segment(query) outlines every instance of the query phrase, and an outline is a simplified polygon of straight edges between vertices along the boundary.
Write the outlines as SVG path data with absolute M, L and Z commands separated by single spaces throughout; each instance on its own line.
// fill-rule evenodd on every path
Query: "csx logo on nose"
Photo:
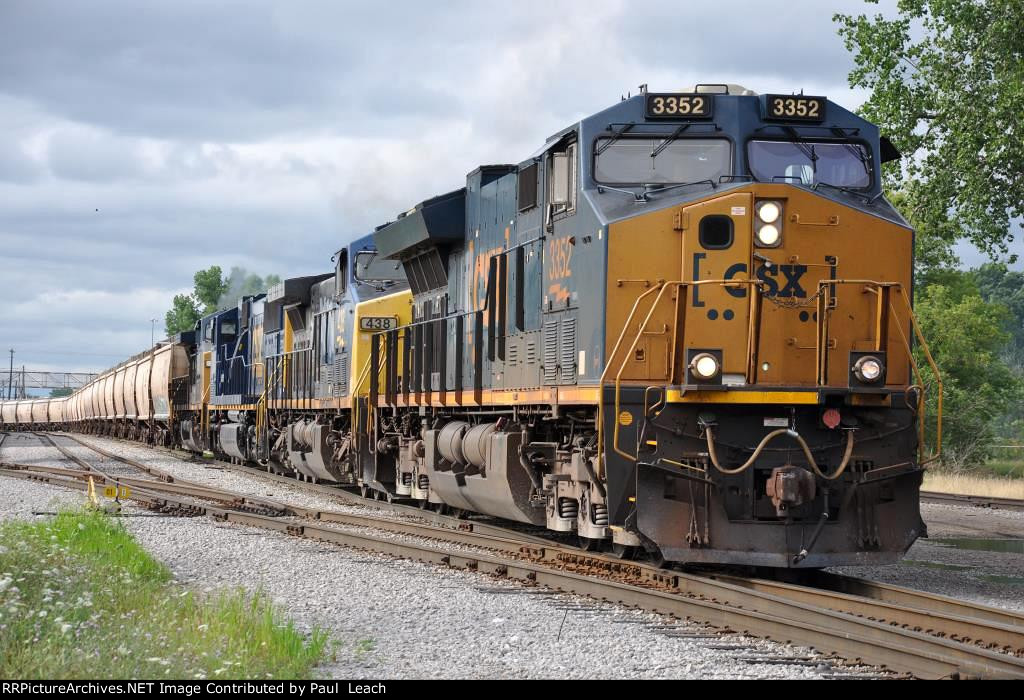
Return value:
M 799 282 L 808 269 L 806 265 L 793 264 L 775 265 L 768 265 L 762 264 L 756 270 L 755 277 L 764 283 L 763 290 L 764 296 L 787 298 L 793 297 L 804 298 L 808 295 Z M 732 279 L 737 275 L 747 273 L 747 267 L 746 263 L 736 263 L 727 269 L 723 277 L 726 281 Z M 737 288 L 727 287 L 725 291 L 738 298 L 745 297 L 747 293 L 745 288 Z

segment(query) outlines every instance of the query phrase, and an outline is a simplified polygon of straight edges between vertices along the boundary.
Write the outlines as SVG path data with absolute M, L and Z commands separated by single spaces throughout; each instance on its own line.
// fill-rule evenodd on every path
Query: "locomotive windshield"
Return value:
M 748 152 L 751 173 L 757 180 L 766 182 L 779 181 L 809 185 L 821 184 L 854 189 L 868 188 L 871 184 L 871 162 L 870 153 L 862 144 L 848 143 L 796 142 L 768 141 L 750 141 Z
M 356 254 L 354 276 L 357 281 L 367 283 L 377 283 L 387 285 L 397 282 L 401 282 L 406 280 L 404 269 L 400 261 L 386 259 L 378 255 L 376 251 L 364 250 Z
M 595 146 L 594 176 L 596 181 L 608 184 L 632 185 L 649 184 L 674 184 L 694 182 L 709 179 L 717 183 L 721 176 L 731 171 L 731 144 L 725 139 L 691 139 L 669 140 L 664 137 L 647 138 L 597 139 Z

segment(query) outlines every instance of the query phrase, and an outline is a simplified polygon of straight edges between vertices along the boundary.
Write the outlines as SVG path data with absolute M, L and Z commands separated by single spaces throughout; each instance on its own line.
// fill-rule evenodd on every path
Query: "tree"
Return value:
M 1001 358 L 1016 376 L 1019 389 L 1018 398 L 1010 403 L 1005 414 L 997 419 L 994 429 L 1003 441 L 1010 444 L 1024 444 L 1024 273 L 1007 269 L 1005 265 L 989 263 L 973 271 L 973 276 L 983 298 L 990 303 L 997 303 L 1007 307 L 1008 313 L 1004 329 L 1011 339 L 1002 351 Z
M 1004 305 L 1009 312 L 1005 329 L 1010 334 L 1010 342 L 1006 350 L 1005 357 L 1010 365 L 1024 373 L 1024 272 L 1009 270 L 1004 264 L 988 263 L 974 271 L 974 278 L 981 295 L 987 301 Z
M 165 313 L 165 332 L 170 335 L 193 329 L 197 321 L 204 316 L 234 306 L 242 296 L 256 295 L 265 292 L 268 287 L 281 281 L 277 275 L 268 275 L 265 279 L 256 274 L 248 273 L 243 268 L 233 267 L 228 277 L 224 278 L 220 267 L 215 265 L 194 274 L 194 289 L 192 294 L 179 294 L 174 297 L 171 310 Z
M 1009 221 L 1024 215 L 1024 142 L 1019 131 L 1024 109 L 1024 66 L 1021 28 L 1024 24 L 1024 4 L 1019 0 L 899 0 L 896 19 L 835 14 L 840 33 L 856 64 L 848 79 L 851 85 L 872 91 L 861 112 L 882 129 L 904 155 L 903 164 L 889 164 L 885 173 L 887 188 L 903 192 L 905 210 L 920 228 L 919 235 L 933 238 L 939 257 L 952 258 L 952 245 L 961 234 L 991 256 L 1006 255 L 1013 261 L 1008 249 L 1015 236 Z
M 73 392 L 73 389 L 69 388 L 56 388 L 51 390 L 48 398 L 58 398 L 70 396 Z
M 217 311 L 219 301 L 228 288 L 228 281 L 222 278 L 222 271 L 219 266 L 215 265 L 207 269 L 196 272 L 194 276 L 194 295 L 196 300 L 202 307 L 202 316 Z
M 165 332 L 169 336 L 182 332 L 192 330 L 201 316 L 192 295 L 185 294 L 178 294 L 173 298 L 172 309 L 165 313 Z
M 267 291 L 268 287 L 280 281 L 279 277 L 275 275 L 268 275 L 265 279 L 254 273 L 250 273 L 239 267 L 232 267 L 228 276 L 224 281 L 225 288 L 217 304 L 217 309 L 226 309 L 235 305 L 241 297 L 258 295 Z
M 947 273 L 947 282 L 958 275 L 969 279 L 956 280 L 954 284 L 931 283 L 917 291 L 915 308 L 924 333 L 943 378 L 943 463 L 959 468 L 979 464 L 990 455 L 998 423 L 1011 407 L 1021 401 L 1022 388 L 1020 379 L 999 356 L 1009 337 L 1003 327 L 1009 314 L 1005 306 L 984 301 L 970 277 L 972 273 L 952 270 Z M 926 372 L 925 377 L 929 416 L 935 416 L 937 394 L 930 375 Z M 934 423 L 926 423 L 929 442 L 934 445 Z M 915 352 L 918 364 L 925 367 L 923 353 L 919 347 Z

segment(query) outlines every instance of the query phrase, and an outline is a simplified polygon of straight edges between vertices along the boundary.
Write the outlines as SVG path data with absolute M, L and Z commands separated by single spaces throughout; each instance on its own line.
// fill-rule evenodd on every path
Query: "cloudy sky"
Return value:
M 16 348 L 15 364 L 35 369 L 100 370 L 148 346 L 153 317 L 159 334 L 173 294 L 190 289 L 193 271 L 214 264 L 288 276 L 328 271 L 330 255 L 342 244 L 432 194 L 456 188 L 479 163 L 518 162 L 538 147 L 547 135 L 648 82 L 652 90 L 669 90 L 697 82 L 738 82 L 760 92 L 803 90 L 855 107 L 865 98 L 845 86 L 851 59 L 835 34 L 832 13 L 865 9 L 859 0 L 774 3 L 753 1 L 708 3 L 557 0 L 502 2 L 286 2 L 183 0 L 3 0 L 0 4 L 0 248 L 3 252 L 0 349 Z

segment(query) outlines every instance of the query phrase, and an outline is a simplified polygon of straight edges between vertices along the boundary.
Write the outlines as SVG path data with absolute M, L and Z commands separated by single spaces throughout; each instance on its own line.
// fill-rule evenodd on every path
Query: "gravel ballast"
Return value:
M 837 572 L 938 593 L 998 607 L 1024 611 L 1024 554 L 959 549 L 939 540 L 989 538 L 1024 539 L 1024 512 L 924 503 L 921 507 L 922 515 L 928 525 L 930 539 L 918 539 L 899 564 L 881 567 L 844 567 L 832 569 Z M 114 453 L 133 458 L 167 471 L 178 477 L 251 495 L 269 497 L 322 509 L 353 513 L 381 512 L 371 506 L 345 503 L 341 500 L 276 481 L 270 481 L 256 474 L 251 476 L 213 467 L 202 462 L 191 462 L 137 445 L 87 435 L 86 440 Z M 409 519 L 408 515 L 387 513 L 386 518 Z
M 265 590 L 305 631 L 320 625 L 338 642 L 336 660 L 319 669 L 324 676 L 390 678 L 595 678 L 813 678 L 850 673 L 849 669 L 832 669 L 811 652 L 739 636 L 681 637 L 658 626 L 682 625 L 690 635 L 708 633 L 704 628 L 583 598 L 522 587 L 474 573 L 452 570 L 204 519 L 126 517 L 124 523 L 148 550 L 172 569 L 180 581 L 204 591 L 232 585 Z M 954 548 L 938 538 L 1024 537 L 1024 513 L 927 504 L 921 506 L 932 540 L 918 540 L 901 564 L 888 567 L 844 567 L 841 572 L 1014 609 L 1023 609 L 1024 554 Z M 369 509 L 292 486 L 229 471 L 118 441 L 89 437 L 97 446 L 165 470 L 179 478 L 325 510 L 357 512 Z M 0 517 L 32 518 L 32 511 L 82 503 L 84 496 L 10 478 L 0 478 Z M 27 436 L 11 436 L 0 456 L 10 461 L 68 466 L 56 451 Z M 801 665 L 752 662 L 759 657 L 802 657 Z
M 344 678 L 814 678 L 851 674 L 876 675 L 877 669 L 835 667 L 812 651 L 737 635 L 719 636 L 708 628 L 573 595 L 522 586 L 482 575 L 374 554 L 202 518 L 130 517 L 144 512 L 127 505 L 123 522 L 146 549 L 170 568 L 180 582 L 206 592 L 237 585 L 250 590 L 263 589 L 305 632 L 316 626 L 326 629 L 338 645 L 333 659 L 318 669 L 319 675 Z M 83 503 L 83 494 L 0 476 L 0 517 L 31 519 L 33 512 Z M 23 458 L 45 460 L 53 448 L 30 447 L 27 441 L 17 447 Z M 119 447 L 118 443 L 103 441 L 105 450 Z

